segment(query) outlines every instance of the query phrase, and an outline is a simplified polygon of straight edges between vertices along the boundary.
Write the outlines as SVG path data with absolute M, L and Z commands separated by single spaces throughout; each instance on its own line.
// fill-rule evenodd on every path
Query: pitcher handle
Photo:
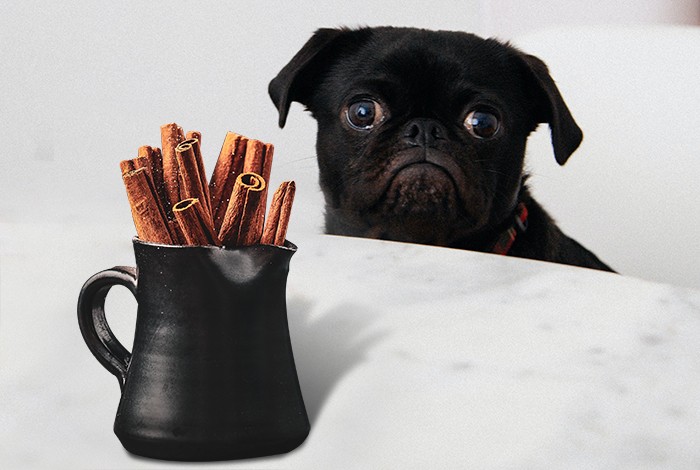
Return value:
M 111 373 L 117 377 L 121 391 L 124 388 L 127 370 L 132 354 L 116 339 L 107 322 L 104 309 L 105 299 L 111 287 L 118 284 L 127 287 L 136 298 L 137 286 L 137 272 L 134 267 L 116 266 L 95 274 L 86 281 L 81 290 L 78 301 L 78 321 L 82 335 L 89 349 L 101 364 Z

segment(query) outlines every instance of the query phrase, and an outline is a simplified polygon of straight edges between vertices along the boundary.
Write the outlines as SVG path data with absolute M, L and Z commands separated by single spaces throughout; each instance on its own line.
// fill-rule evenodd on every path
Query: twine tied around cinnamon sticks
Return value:
M 146 146 L 140 147 L 136 158 L 119 162 L 138 237 L 143 241 L 174 245 L 242 246 L 260 244 L 284 245 L 296 187 L 293 181 L 284 181 L 273 195 L 269 212 L 266 220 L 266 200 L 274 150 L 273 145 L 228 132 L 225 138 L 210 181 L 207 183 L 201 150 L 201 133 L 197 131 L 184 132 L 175 122 L 161 126 L 161 148 Z

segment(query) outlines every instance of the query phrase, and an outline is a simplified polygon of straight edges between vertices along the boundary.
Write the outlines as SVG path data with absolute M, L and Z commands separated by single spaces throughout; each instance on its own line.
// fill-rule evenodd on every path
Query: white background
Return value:
M 4 197 L 0 209 L 0 223 L 56 223 L 57 237 L 66 223 L 93 223 L 95 234 L 121 232 L 126 244 L 134 232 L 117 165 L 119 160 L 133 157 L 139 145 L 159 145 L 159 125 L 175 121 L 187 129 L 202 130 L 206 166 L 211 169 L 227 129 L 276 144 L 273 180 L 315 178 L 315 122 L 294 103 L 286 129 L 278 130 L 276 111 L 267 94 L 267 84 L 318 27 L 386 24 L 464 30 L 530 45 L 548 61 L 589 142 L 597 138 L 579 118 L 589 111 L 576 99 L 577 85 L 585 80 L 571 64 L 576 64 L 575 53 L 590 64 L 596 58 L 585 51 L 541 46 L 548 40 L 528 41 L 540 31 L 598 25 L 700 24 L 700 3 L 693 0 L 602 1 L 471 1 L 436 2 L 394 1 L 372 3 L 289 1 L 187 2 L 5 2 L 0 17 L 0 123 L 0 184 Z M 632 260 L 640 257 L 637 247 L 605 242 L 626 239 L 639 224 L 637 219 L 618 223 L 625 231 L 604 236 L 610 224 L 583 217 L 579 226 L 567 220 L 569 209 L 560 204 L 595 211 L 594 200 L 589 202 L 587 180 L 563 194 L 547 195 L 546 183 L 568 171 L 555 174 L 541 185 L 545 204 L 571 234 L 623 272 L 641 277 L 682 283 L 685 275 L 674 275 L 674 266 L 668 266 L 661 277 L 647 266 L 635 265 Z M 321 230 L 320 196 L 314 184 L 301 187 L 292 229 Z M 602 90 L 622 87 L 634 69 L 619 69 Z M 603 201 L 625 195 L 618 185 L 596 186 Z M 552 157 L 545 145 L 533 144 L 530 161 Z M 634 104 L 643 89 L 621 96 L 620 108 Z M 672 248 L 670 243 L 648 248 L 662 253 Z M 587 160 L 575 154 L 567 169 Z M 0 250 L 12 250 L 0 233 Z M 625 121 L 617 121 L 620 135 L 624 134 Z M 613 155 L 597 164 L 615 164 Z M 654 225 L 655 220 L 644 220 L 644 225 Z M 620 174 L 620 182 L 633 175 Z

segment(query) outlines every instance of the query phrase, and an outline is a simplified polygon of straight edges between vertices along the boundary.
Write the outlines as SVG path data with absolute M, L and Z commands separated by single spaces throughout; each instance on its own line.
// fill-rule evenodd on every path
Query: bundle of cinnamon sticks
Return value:
M 138 237 L 144 241 L 174 245 L 195 245 L 240 246 L 260 244 L 284 245 L 296 184 L 292 181 L 283 182 L 274 194 L 266 220 L 266 200 L 274 149 L 273 145 L 228 132 L 225 138 L 210 181 L 207 182 L 201 151 L 201 133 L 197 131 L 184 132 L 175 122 L 161 126 L 161 147 L 141 146 L 136 158 L 119 162 Z

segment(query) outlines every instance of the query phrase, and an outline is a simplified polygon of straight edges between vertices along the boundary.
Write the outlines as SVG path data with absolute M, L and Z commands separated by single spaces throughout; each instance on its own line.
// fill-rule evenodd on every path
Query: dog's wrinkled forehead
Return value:
M 517 70 L 509 59 L 508 47 L 493 40 L 485 40 L 467 33 L 393 29 L 385 30 L 376 30 L 361 46 L 341 52 L 342 60 L 331 67 L 326 83 L 328 90 L 347 89 L 348 94 L 374 91 L 382 98 L 398 103 L 410 103 L 415 106 L 432 107 L 443 109 L 456 102 L 467 100 L 470 95 L 480 93 L 501 95 L 512 93 L 512 82 L 519 79 Z M 347 76 L 354 76 L 355 80 L 348 83 Z
M 504 68 L 505 50 L 502 45 L 494 41 L 484 40 L 468 33 L 448 32 L 415 31 L 403 34 L 399 33 L 394 37 L 378 34 L 374 40 L 380 44 L 379 48 L 370 46 L 370 51 L 387 70 L 393 73 L 399 73 L 404 77 L 424 71 L 415 67 L 422 67 L 425 72 L 433 72 L 433 78 L 439 79 L 444 76 L 446 82 L 468 75 L 483 79 L 484 72 Z

